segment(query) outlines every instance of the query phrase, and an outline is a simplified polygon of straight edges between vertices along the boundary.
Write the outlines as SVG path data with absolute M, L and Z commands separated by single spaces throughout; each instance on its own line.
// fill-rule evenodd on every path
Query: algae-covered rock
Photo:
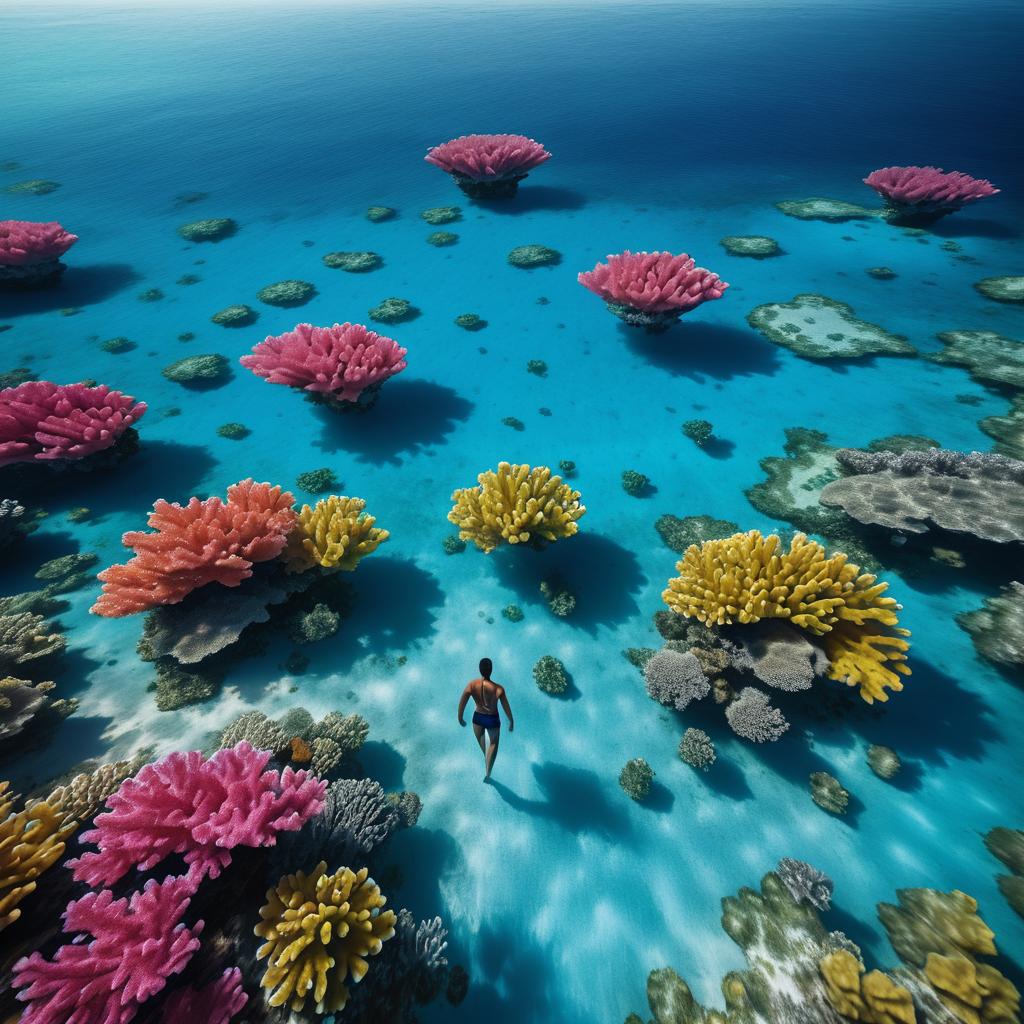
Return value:
M 649 483 L 649 478 L 644 474 L 632 469 L 626 469 L 621 476 L 621 481 L 623 489 L 626 493 L 632 496 L 637 497 L 641 496 L 647 488 Z
M 884 780 L 891 780 L 901 770 L 901 761 L 897 753 L 892 748 L 882 745 L 872 745 L 868 747 L 866 758 L 869 766 L 874 774 Z
M 679 757 L 690 766 L 702 771 L 708 771 L 715 761 L 717 756 L 713 742 L 708 734 L 700 729 L 692 727 L 686 729 L 680 742 L 678 749 Z
M 161 659 L 156 666 L 157 676 L 152 688 L 155 692 L 155 703 L 159 711 L 171 711 L 212 699 L 216 694 L 223 679 L 221 674 L 211 671 L 187 671 L 171 659 Z
M 1004 587 L 999 595 L 985 599 L 983 608 L 956 616 L 957 623 L 970 634 L 977 651 L 981 656 L 996 664 L 1006 666 L 1024 666 L 1024 584 L 1014 581 Z
M 434 232 L 426 237 L 427 244 L 437 247 L 445 247 L 457 244 L 459 236 L 457 234 L 449 232 Z
M 487 326 L 487 322 L 474 313 L 465 313 L 459 315 L 454 320 L 454 324 L 466 330 L 474 332 L 482 329 Z
M 243 424 L 238 422 L 228 422 L 218 427 L 216 431 L 217 435 L 225 439 L 238 440 L 242 440 L 251 433 L 250 429 Z
M 760 259 L 781 255 L 781 249 L 777 241 L 769 236 L 754 236 L 727 236 L 720 239 L 720 243 L 730 255 Z
M 230 363 L 223 355 L 214 353 L 191 356 L 176 361 L 163 368 L 162 375 L 168 380 L 185 385 L 212 385 L 225 380 L 229 376 Z
M 866 273 L 871 277 L 878 280 L 890 280 L 895 279 L 898 275 L 890 267 L 874 267 L 866 269 Z
M 943 350 L 926 356 L 930 360 L 941 364 L 965 367 L 975 381 L 991 386 L 1024 389 L 1024 343 L 991 331 L 953 331 L 940 333 L 937 338 L 945 346 Z
M 127 338 L 122 336 L 118 336 L 103 341 L 100 345 L 101 350 L 113 354 L 119 354 L 137 349 L 136 343 Z
M 619 777 L 619 784 L 623 791 L 632 799 L 639 802 L 645 799 L 649 795 L 651 786 L 655 773 L 647 761 L 643 758 L 638 757 L 628 761 L 621 770 Z
M 450 223 L 461 219 L 461 211 L 459 207 L 454 206 L 425 209 L 419 216 L 429 224 L 434 225 L 440 225 Z
M 442 543 L 442 548 L 445 554 L 450 555 L 461 553 L 465 551 L 466 547 L 466 542 L 461 539 L 457 534 L 449 534 L 444 537 Z
M 369 221 L 376 223 L 386 221 L 397 217 L 397 211 L 392 208 L 384 206 L 372 206 L 367 209 L 365 216 Z
M 523 620 L 524 614 L 521 608 L 517 605 L 513 604 L 508 604 L 502 611 L 502 616 L 510 622 L 519 622 Z
M 561 260 L 561 253 L 551 248 L 536 244 L 515 247 L 507 254 L 507 262 L 513 266 L 524 269 L 531 269 L 536 267 L 557 265 Z
M 819 771 L 810 774 L 810 790 L 812 799 L 818 806 L 832 814 L 840 815 L 845 814 L 848 806 L 850 794 L 835 777 L 828 773 Z
M 386 323 L 397 323 L 412 319 L 418 315 L 418 311 L 408 299 L 395 297 L 389 297 L 370 310 L 368 316 L 375 321 Z
M 161 289 L 154 287 L 141 292 L 137 297 L 139 301 L 149 303 L 162 300 L 165 296 Z
M 851 220 L 873 218 L 879 215 L 877 211 L 855 204 L 839 200 L 817 197 L 807 199 L 782 201 L 775 204 L 776 208 L 785 215 L 803 220 L 821 220 L 835 223 Z
M 1024 276 L 999 276 L 982 279 L 974 284 L 975 289 L 984 296 L 998 302 L 1016 304 L 1024 304 Z
M 857 319 L 851 306 L 822 295 L 806 293 L 798 295 L 789 303 L 771 303 L 758 306 L 747 315 L 747 322 L 771 341 L 809 359 L 850 359 L 875 354 L 915 356 L 918 352 L 904 337 L 890 333 L 878 325 Z
M 1012 458 L 1024 460 L 1024 393 L 1016 395 L 1005 415 L 988 417 L 979 422 L 979 428 L 996 441 L 992 451 Z
M 28 367 L 15 367 L 8 371 L 0 372 L 0 390 L 17 387 L 21 384 L 30 381 L 38 380 L 37 374 Z
M 735 523 L 704 515 L 685 517 L 681 518 L 667 514 L 659 517 L 655 524 L 655 528 L 664 543 L 672 550 L 681 554 L 692 545 L 701 544 L 706 540 L 723 538 L 739 532 L 739 526 Z
M 322 260 L 323 264 L 332 269 L 338 269 L 352 273 L 361 273 L 371 271 L 380 267 L 383 261 L 377 253 L 369 251 L 349 252 L 338 251 L 326 254 Z
M 211 218 L 185 224 L 178 227 L 177 232 L 182 238 L 192 242 L 217 242 L 234 234 L 238 228 L 237 222 L 230 218 Z
M 301 473 L 296 477 L 296 485 L 301 489 L 314 494 L 325 493 L 341 486 L 333 470 L 327 467 L 321 468 Z
M 560 695 L 565 693 L 569 686 L 569 676 L 563 663 L 553 655 L 543 655 L 533 667 L 532 673 L 539 689 L 546 693 L 553 695 Z
M 248 326 L 256 322 L 259 314 L 246 304 L 233 304 L 223 309 L 211 316 L 212 323 L 227 327 L 241 327 Z
M 61 187 L 61 182 L 45 179 L 31 179 L 6 186 L 4 191 L 11 194 L 40 196 L 49 194 Z
M 575 595 L 557 580 L 544 580 L 540 583 L 539 590 L 552 613 L 559 617 L 566 617 L 574 611 L 577 602 Z
M 683 434 L 690 439 L 699 447 L 703 447 L 705 443 L 712 438 L 714 429 L 713 425 L 710 421 L 702 419 L 687 420 L 683 423 L 681 429 Z
M 309 301 L 316 293 L 314 285 L 305 281 L 290 279 L 268 285 L 262 288 L 257 294 L 258 300 L 266 304 L 284 308 L 289 308 L 302 305 Z
M 526 368 L 528 372 L 537 376 L 543 377 L 547 375 L 548 368 L 547 364 L 544 360 L 536 359 L 532 359 L 527 362 Z

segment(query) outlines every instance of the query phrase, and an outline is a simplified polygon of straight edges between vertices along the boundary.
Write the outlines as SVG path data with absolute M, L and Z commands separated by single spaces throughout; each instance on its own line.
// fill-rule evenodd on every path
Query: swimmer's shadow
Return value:
M 490 784 L 503 800 L 516 810 L 549 820 L 570 832 L 588 832 L 616 838 L 625 837 L 629 832 L 629 821 L 625 809 L 610 802 L 605 794 L 604 785 L 597 775 L 590 771 L 549 762 L 533 766 L 533 772 L 545 799 L 537 800 L 521 797 L 499 781 L 492 779 Z

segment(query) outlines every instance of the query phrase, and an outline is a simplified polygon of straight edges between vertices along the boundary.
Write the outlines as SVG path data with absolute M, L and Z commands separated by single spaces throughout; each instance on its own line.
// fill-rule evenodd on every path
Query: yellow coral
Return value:
M 924 970 L 925 975 L 946 1007 L 964 1024 L 1016 1024 L 1019 1018 L 1020 996 L 1014 985 L 996 969 L 986 964 L 980 964 L 968 957 L 959 955 L 946 956 L 933 952 L 928 955 Z
M 892 598 L 883 596 L 888 585 L 861 571 L 840 552 L 828 558 L 822 545 L 796 533 L 787 552 L 783 550 L 777 535 L 763 536 L 757 530 L 689 547 L 677 565 L 678 577 L 670 580 L 662 598 L 673 611 L 712 626 L 753 623 L 765 618 L 783 618 L 821 638 L 830 662 L 829 677 L 860 687 L 860 694 L 866 702 L 889 699 L 885 689 L 902 690 L 899 676 L 911 673 L 905 662 L 909 631 L 898 627 L 897 611 L 902 607 Z
M 77 829 L 77 821 L 65 822 L 59 811 L 44 802 L 36 803 L 30 808 L 13 813 L 13 799 L 8 794 L 8 782 L 0 782 L 0 931 L 17 920 L 21 913 L 18 904 L 36 889 L 36 879 L 63 855 L 66 839 Z
M 375 527 L 375 518 L 365 513 L 364 499 L 333 495 L 317 502 L 315 506 L 304 505 L 298 516 L 298 523 L 290 536 L 285 554 L 288 569 L 293 572 L 301 572 L 316 566 L 354 571 L 361 558 L 371 553 L 389 537 L 389 531 Z
M 395 935 L 396 914 L 379 909 L 387 903 L 378 886 L 369 880 L 366 867 L 355 873 L 345 867 L 328 876 L 325 862 L 320 862 L 308 877 L 302 872 L 282 877 L 276 888 L 267 892 L 267 904 L 260 909 L 261 923 L 254 929 L 256 935 L 267 940 L 259 949 L 257 958 L 270 957 L 268 967 L 261 981 L 262 988 L 273 991 L 269 1001 L 275 1008 L 288 1002 L 292 1010 L 301 1012 L 311 992 L 318 1013 L 332 1013 L 344 1008 L 350 992 L 344 982 L 349 974 L 358 982 L 369 968 L 365 957 L 379 953 L 383 942 Z
M 454 505 L 447 518 L 458 527 L 460 539 L 471 541 L 488 553 L 505 541 L 511 544 L 526 543 L 535 538 L 553 541 L 574 535 L 578 530 L 577 522 L 587 510 L 580 502 L 580 494 L 543 466 L 513 465 L 501 461 L 496 472 L 489 469 L 478 476 L 478 486 L 456 490 L 452 496 Z
M 833 1008 L 844 1017 L 867 1024 L 917 1024 L 911 993 L 880 971 L 874 970 L 862 977 L 864 968 L 848 950 L 837 950 L 823 958 L 818 965 L 825 982 L 826 995 Z

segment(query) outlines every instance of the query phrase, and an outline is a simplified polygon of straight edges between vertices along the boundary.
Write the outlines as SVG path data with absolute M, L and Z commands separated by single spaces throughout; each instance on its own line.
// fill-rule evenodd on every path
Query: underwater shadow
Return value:
M 143 278 L 128 264 L 98 264 L 89 266 L 69 266 L 67 270 L 56 287 L 30 292 L 4 294 L 0 302 L 0 314 L 13 317 L 92 305 L 103 301 L 140 282 Z
M 582 532 L 539 551 L 517 545 L 500 549 L 492 555 L 500 579 L 526 602 L 543 605 L 544 599 L 539 590 L 542 580 L 549 579 L 567 588 L 576 598 L 575 609 L 565 618 L 566 623 L 591 632 L 601 625 L 614 625 L 637 614 L 638 606 L 633 596 L 639 593 L 647 581 L 634 554 L 606 536 L 595 533 Z
M 930 233 L 938 237 L 949 238 L 979 237 L 993 239 L 1016 239 L 1021 237 L 1021 231 L 1009 223 L 1000 221 L 986 219 L 954 216 L 945 219 L 930 227 Z
M 674 805 L 675 797 L 673 792 L 663 784 L 655 780 L 651 784 L 650 790 L 647 797 L 640 802 L 640 806 L 659 813 L 670 813 Z
M 583 209 L 587 204 L 585 195 L 573 189 L 555 186 L 533 185 L 520 185 L 516 195 L 513 199 L 497 200 L 476 199 L 472 201 L 473 207 L 497 213 L 514 215 L 545 210 L 562 211 Z
M 719 795 L 736 800 L 745 800 L 753 798 L 753 793 L 746 781 L 745 776 L 732 760 L 717 758 L 714 764 L 706 771 L 696 771 L 695 773 L 706 787 Z
M 387 743 L 377 740 L 367 740 L 355 756 L 364 777 L 376 780 L 386 791 L 400 791 L 403 787 L 404 773 L 407 761 L 405 757 Z
M 879 948 L 884 942 L 882 935 L 868 923 L 843 909 L 833 901 L 829 909 L 822 915 L 830 930 L 840 930 L 862 948 Z
M 317 447 L 331 453 L 341 450 L 354 454 L 359 461 L 401 463 L 400 454 L 413 455 L 431 446 L 442 444 L 459 423 L 467 419 L 475 406 L 450 388 L 427 380 L 399 380 L 387 382 L 373 408 L 363 413 L 335 413 L 328 410 L 319 410 L 323 429 Z
M 100 716 L 85 716 L 78 712 L 58 724 L 40 740 L 39 745 L 19 752 L 6 764 L 4 777 L 10 781 L 13 790 L 24 793 L 36 788 L 42 788 L 51 781 L 67 773 L 84 761 L 104 754 L 109 744 L 102 738 L 114 720 Z M 67 691 L 63 686 L 56 696 L 65 696 Z
M 718 460 L 727 460 L 733 455 L 735 448 L 734 442 L 716 437 L 712 437 L 702 445 L 702 450 L 712 458 Z
M 695 322 L 681 322 L 662 334 L 650 334 L 620 323 L 619 331 L 630 351 L 646 360 L 651 364 L 676 376 L 685 376 L 700 382 L 709 377 L 719 380 L 728 380 L 738 376 L 775 374 L 781 366 L 781 360 L 775 346 L 753 331 L 724 325 Z
M 610 802 L 605 794 L 605 786 L 595 772 L 551 762 L 533 766 L 533 773 L 546 799 L 538 800 L 521 797 L 499 781 L 492 778 L 489 785 L 514 809 L 552 822 L 572 833 L 593 833 L 612 839 L 621 839 L 629 834 L 629 820 L 623 808 Z

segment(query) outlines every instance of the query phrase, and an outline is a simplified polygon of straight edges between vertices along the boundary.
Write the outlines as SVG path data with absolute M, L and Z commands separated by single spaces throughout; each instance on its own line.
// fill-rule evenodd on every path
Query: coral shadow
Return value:
M 719 460 L 726 460 L 732 457 L 735 448 L 735 443 L 729 440 L 722 439 L 717 437 L 711 437 L 702 446 L 704 452 L 714 459 Z
M 930 228 L 930 233 L 938 237 L 947 238 L 979 237 L 993 239 L 1016 239 L 1021 237 L 1021 232 L 1012 223 L 987 219 L 955 216 L 944 219 Z
M 717 758 L 715 762 L 707 772 L 701 771 L 695 772 L 706 787 L 719 795 L 737 800 L 745 800 L 753 798 L 753 794 L 743 774 L 733 761 L 721 758 Z
M 884 943 L 884 937 L 869 924 L 840 907 L 833 901 L 828 911 L 822 914 L 829 930 L 840 930 L 863 949 L 879 949 Z
M 621 838 L 629 833 L 629 820 L 623 808 L 610 802 L 605 794 L 605 786 L 594 772 L 551 762 L 533 766 L 533 772 L 545 799 L 537 800 L 521 797 L 502 783 L 492 778 L 490 784 L 500 797 L 514 809 L 550 821 L 573 833 L 591 832 L 611 838 Z
M 619 326 L 619 331 L 630 351 L 674 375 L 689 377 L 699 382 L 708 377 L 720 380 L 728 380 L 738 376 L 775 374 L 781 366 L 781 360 L 775 346 L 755 332 L 725 325 L 695 321 L 679 323 L 662 334 L 650 334 L 623 324 Z
M 515 197 L 509 200 L 473 200 L 474 207 L 496 213 L 514 215 L 543 210 L 565 211 L 583 209 L 587 202 L 584 194 L 572 189 L 555 186 L 521 184 Z
M 368 740 L 360 749 L 356 757 L 365 777 L 376 780 L 386 790 L 401 790 L 403 786 L 404 771 L 407 763 L 405 757 L 387 743 L 377 740 Z
M 5 778 L 9 778 L 13 790 L 24 793 L 44 785 L 69 771 L 85 760 L 102 755 L 107 750 L 107 742 L 102 738 L 113 720 L 99 716 L 88 716 L 78 713 L 59 723 L 37 748 L 24 752 L 5 766 Z M 63 696 L 67 693 L 62 688 L 56 695 Z
M 654 779 L 652 783 L 648 796 L 639 804 L 643 807 L 659 813 L 670 813 L 675 803 L 675 794 L 663 784 Z
M 459 423 L 467 419 L 473 409 L 473 404 L 448 387 L 425 380 L 392 380 L 385 385 L 375 406 L 365 413 L 335 413 L 325 409 L 319 411 L 323 427 L 322 438 L 316 445 L 323 450 L 332 453 L 342 450 L 353 453 L 360 461 L 402 463 L 401 454 L 413 455 L 431 446 L 443 443 Z
M 516 591 L 524 602 L 543 603 L 539 584 L 546 578 L 556 578 L 576 596 L 576 607 L 566 619 L 567 623 L 592 632 L 600 625 L 610 625 L 623 621 L 637 613 L 638 607 L 633 595 L 640 592 L 647 581 L 634 554 L 606 536 L 594 533 L 582 532 L 538 552 L 518 546 L 502 549 L 492 555 L 499 575 L 505 585 Z
M 39 291 L 9 294 L 4 294 L 0 300 L 0 314 L 13 317 L 53 311 L 66 308 L 89 306 L 103 301 L 140 282 L 143 278 L 128 264 L 97 264 L 82 266 L 70 265 L 57 286 Z

